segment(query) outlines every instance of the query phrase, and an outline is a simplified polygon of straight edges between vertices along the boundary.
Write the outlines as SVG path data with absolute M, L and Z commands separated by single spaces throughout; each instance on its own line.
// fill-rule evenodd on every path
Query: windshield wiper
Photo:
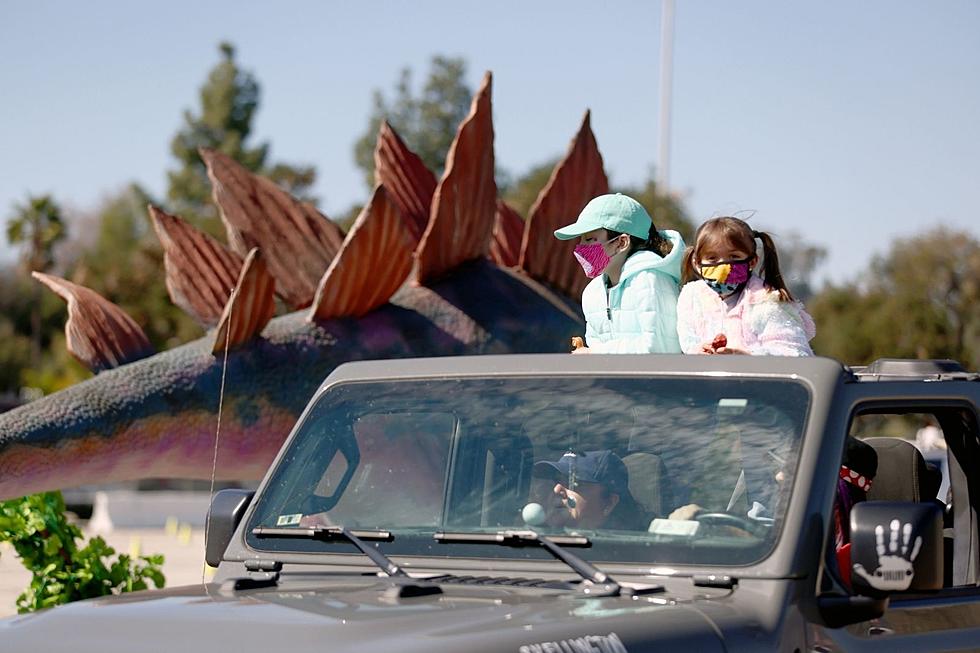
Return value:
M 535 546 L 543 548 L 554 557 L 567 565 L 592 585 L 583 588 L 581 592 L 595 596 L 619 596 L 623 590 L 622 586 L 605 573 L 587 561 L 566 550 L 558 545 L 586 547 L 591 546 L 591 541 L 585 536 L 545 536 L 531 530 L 508 530 L 491 533 L 479 532 L 436 532 L 433 539 L 441 543 L 466 543 L 495 544 L 514 547 Z
M 395 538 L 389 531 L 373 530 L 350 530 L 342 526 L 317 526 L 305 528 L 257 527 L 252 530 L 252 534 L 260 538 L 300 538 L 324 541 L 332 541 L 343 540 L 352 544 L 389 576 L 409 577 L 406 572 L 376 548 L 369 545 L 365 540 L 380 541 L 391 541 Z

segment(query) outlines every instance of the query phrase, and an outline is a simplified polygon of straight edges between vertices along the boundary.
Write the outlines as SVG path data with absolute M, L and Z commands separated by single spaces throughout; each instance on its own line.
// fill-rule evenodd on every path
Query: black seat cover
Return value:
M 915 446 L 908 441 L 891 437 L 874 437 L 863 440 L 875 449 L 878 457 L 878 469 L 867 498 L 871 501 L 895 501 L 912 502 L 929 501 L 935 498 L 935 491 L 930 493 L 934 480 L 927 470 L 924 458 Z

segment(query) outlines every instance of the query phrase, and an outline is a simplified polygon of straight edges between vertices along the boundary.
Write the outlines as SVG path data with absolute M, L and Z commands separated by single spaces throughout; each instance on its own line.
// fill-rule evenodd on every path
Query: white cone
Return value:
M 87 526 L 87 531 L 91 534 L 106 534 L 110 533 L 115 529 L 109 513 L 109 504 L 107 494 L 103 491 L 99 491 L 95 493 L 92 515 Z

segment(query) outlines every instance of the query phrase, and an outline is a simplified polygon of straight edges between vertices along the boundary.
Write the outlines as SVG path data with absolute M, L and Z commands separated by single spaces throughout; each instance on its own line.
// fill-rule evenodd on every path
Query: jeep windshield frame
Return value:
M 262 488 L 244 532 L 246 547 L 261 552 L 323 554 L 322 545 L 305 538 L 257 538 L 253 529 L 326 526 L 391 531 L 397 539 L 384 547 L 386 555 L 533 560 L 550 558 L 541 548 L 435 544 L 433 534 L 446 531 L 492 532 L 529 529 L 527 504 L 538 503 L 554 523 L 532 526 L 544 536 L 586 536 L 594 545 L 580 554 L 591 563 L 649 565 L 739 567 L 758 563 L 772 552 L 781 534 L 812 402 L 811 388 L 799 378 L 732 375 L 540 375 L 528 374 L 342 382 L 320 395 L 302 417 Z M 594 451 L 611 451 L 627 470 L 626 484 L 600 488 L 603 502 L 619 488 L 620 521 L 596 526 L 568 520 L 568 500 L 547 504 L 553 484 L 588 490 L 594 470 L 583 468 L 562 477 L 561 456 L 570 452 L 581 456 Z M 712 513 L 728 512 L 752 526 L 666 519 L 673 509 L 693 502 Z M 544 484 L 546 498 L 531 502 L 535 492 Z

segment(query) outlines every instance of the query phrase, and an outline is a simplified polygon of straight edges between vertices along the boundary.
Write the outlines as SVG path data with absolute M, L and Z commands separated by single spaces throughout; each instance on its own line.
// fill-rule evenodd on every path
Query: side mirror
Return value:
M 942 515 L 939 507 L 931 503 L 869 501 L 855 505 L 850 515 L 851 561 L 852 569 L 851 580 L 855 593 L 866 596 L 877 597 L 908 590 L 941 590 L 943 583 L 943 560 Z
M 205 539 L 206 543 L 205 560 L 207 564 L 213 567 L 218 566 L 230 541 L 255 493 L 251 491 L 238 489 L 225 489 L 217 492 L 212 500 L 207 517 Z

